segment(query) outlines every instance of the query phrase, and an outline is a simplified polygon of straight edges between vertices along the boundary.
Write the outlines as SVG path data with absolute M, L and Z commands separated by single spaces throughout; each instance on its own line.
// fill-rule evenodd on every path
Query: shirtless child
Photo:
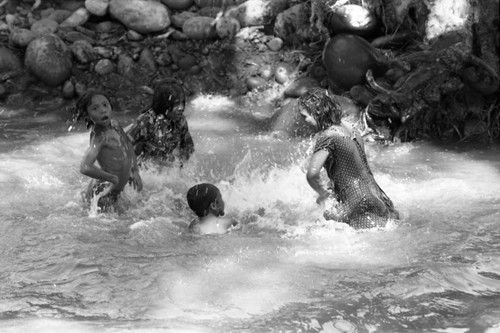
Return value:
M 136 158 L 133 147 L 128 137 L 118 122 L 111 118 L 112 107 L 108 98 L 102 93 L 94 91 L 88 91 L 78 100 L 76 108 L 75 122 L 82 117 L 86 123 L 87 128 L 91 128 L 90 139 L 90 144 L 80 164 L 80 173 L 92 178 L 85 195 L 86 200 L 90 202 L 93 197 L 98 195 L 98 206 L 101 210 L 105 211 L 113 207 L 128 181 L 137 191 L 142 191 L 142 181 L 138 171 Z M 98 166 L 94 165 L 97 160 Z
M 236 225 L 238 223 L 230 218 L 222 218 L 225 214 L 224 212 L 225 204 L 219 189 L 214 185 L 206 183 L 202 183 L 194 186 L 189 189 L 187 193 L 187 199 L 189 207 L 194 211 L 197 216 L 189 225 L 189 230 L 198 234 L 219 234 L 226 233 L 229 228 Z

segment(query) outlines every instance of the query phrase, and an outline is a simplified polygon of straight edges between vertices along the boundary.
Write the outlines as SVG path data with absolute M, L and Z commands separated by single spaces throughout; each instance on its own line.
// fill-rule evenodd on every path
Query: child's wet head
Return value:
M 181 84 L 175 83 L 164 83 L 157 86 L 154 92 L 153 99 L 152 108 L 157 115 L 163 114 L 173 120 L 177 120 L 184 112 L 185 104 L 186 99 L 184 90 Z
M 189 189 L 187 195 L 187 199 L 189 207 L 193 210 L 198 217 L 202 217 L 207 216 L 211 212 L 216 216 L 224 216 L 224 202 L 222 199 L 221 193 L 217 187 L 211 184 L 206 183 L 202 183 L 194 186 Z
M 111 104 L 108 97 L 104 93 L 94 90 L 90 90 L 86 92 L 78 99 L 73 117 L 73 123 L 76 123 L 79 119 L 83 118 L 86 123 L 86 127 L 89 128 L 95 122 L 91 118 L 88 110 L 92 107 L 93 103 L 95 104 L 97 98 L 101 102 L 107 102 L 107 103 L 111 109 Z

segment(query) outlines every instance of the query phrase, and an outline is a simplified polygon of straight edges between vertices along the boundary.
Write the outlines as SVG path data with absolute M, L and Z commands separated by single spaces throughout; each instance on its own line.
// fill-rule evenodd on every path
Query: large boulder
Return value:
M 154 1 L 138 0 L 111 0 L 109 6 L 109 11 L 110 15 L 122 23 L 128 28 L 144 34 L 161 31 L 167 28 L 171 23 L 167 8 L 162 3 Z
M 340 34 L 335 36 L 325 44 L 322 56 L 323 64 L 326 71 L 329 85 L 334 92 L 338 92 L 338 90 L 348 90 L 358 84 L 365 82 L 365 77 L 366 73 L 370 68 L 373 72 L 375 77 L 383 75 L 388 69 L 386 65 L 381 61 L 382 57 L 381 53 L 364 39 L 356 35 L 348 34 Z
M 25 51 L 25 66 L 33 75 L 48 85 L 56 87 L 62 84 L 71 76 L 72 70 L 72 53 L 68 46 L 56 35 L 44 35 L 31 41 Z

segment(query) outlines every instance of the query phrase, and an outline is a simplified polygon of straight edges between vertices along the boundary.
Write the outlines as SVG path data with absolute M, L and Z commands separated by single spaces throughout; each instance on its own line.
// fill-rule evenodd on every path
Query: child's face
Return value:
M 87 107 L 87 112 L 91 121 L 96 125 L 105 127 L 110 125 L 111 120 L 110 116 L 112 111 L 112 108 L 109 101 L 105 96 L 101 95 L 94 95 L 91 100 Z
M 318 128 L 318 126 L 317 122 L 314 118 L 303 106 L 299 105 L 299 111 L 305 122 L 312 127 L 316 129 Z
M 167 113 L 166 116 L 169 119 L 175 121 L 180 119 L 184 112 L 185 106 L 185 98 L 181 96 L 180 100 L 176 100 L 175 104 L 172 110 Z

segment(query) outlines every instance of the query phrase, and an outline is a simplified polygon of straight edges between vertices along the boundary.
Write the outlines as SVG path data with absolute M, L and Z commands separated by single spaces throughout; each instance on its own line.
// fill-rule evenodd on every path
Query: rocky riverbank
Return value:
M 183 81 L 191 93 L 222 93 L 234 96 L 241 96 L 252 90 L 263 90 L 267 89 L 284 90 L 285 84 L 298 75 L 298 64 L 306 58 L 303 52 L 283 48 L 283 39 L 263 31 L 264 15 L 254 17 L 247 15 L 242 22 L 245 26 L 241 27 L 239 20 L 229 16 L 223 21 L 221 15 L 224 9 L 202 1 L 175 1 L 153 2 L 141 0 L 113 1 L 95 1 L 73 1 L 43 2 L 34 10 L 33 3 L 21 2 L 9 13 L 6 6 L 2 7 L 4 13 L 0 16 L 1 49 L 0 72 L 2 76 L 0 83 L 0 96 L 3 102 L 11 106 L 28 106 L 43 100 L 72 100 L 85 89 L 94 88 L 106 91 L 116 98 L 121 109 L 133 109 L 142 108 L 149 102 L 152 82 L 164 78 L 175 78 Z M 261 13 L 273 18 L 288 6 L 288 2 L 281 2 L 281 7 L 277 7 L 277 2 L 258 1 Z M 239 9 L 242 1 L 232 3 L 234 11 Z M 226 7 L 229 1 L 220 1 Z
M 115 97 L 117 110 L 126 112 L 145 108 L 150 101 L 151 87 L 156 80 L 174 78 L 182 81 L 191 93 L 219 93 L 248 100 L 270 97 L 279 113 L 291 111 L 285 98 L 296 97 L 313 85 L 329 88 L 350 111 L 361 117 L 362 130 L 384 140 L 410 140 L 426 137 L 465 139 L 473 136 L 490 140 L 500 136 L 500 113 L 498 99 L 498 30 L 493 31 L 498 18 L 498 1 L 477 4 L 464 0 L 455 1 L 449 11 L 441 10 L 450 4 L 445 0 L 436 0 L 426 3 L 414 0 L 378 2 L 323 0 L 302 1 L 286 0 L 47 0 L 39 1 L 3 0 L 0 5 L 0 103 L 13 107 L 34 108 L 39 105 L 69 106 L 82 91 L 91 88 L 99 89 Z M 293 120 L 283 126 L 293 126 Z

